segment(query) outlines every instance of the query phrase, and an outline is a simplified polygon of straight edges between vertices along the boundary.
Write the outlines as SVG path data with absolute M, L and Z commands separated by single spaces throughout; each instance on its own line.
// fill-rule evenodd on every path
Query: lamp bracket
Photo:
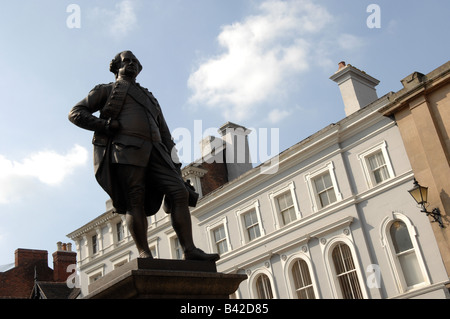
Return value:
M 422 204 L 422 208 L 421 212 L 425 213 L 427 216 L 431 216 L 434 220 L 431 222 L 437 222 L 441 228 L 444 228 L 444 226 L 442 222 L 441 214 L 439 208 L 434 208 L 431 212 L 427 211 L 425 207 Z

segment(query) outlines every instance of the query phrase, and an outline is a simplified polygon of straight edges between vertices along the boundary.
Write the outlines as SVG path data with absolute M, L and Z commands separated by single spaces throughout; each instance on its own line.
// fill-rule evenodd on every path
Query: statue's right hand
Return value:
M 118 132 L 116 131 L 120 130 L 121 126 L 119 121 L 114 119 L 115 120 L 111 120 L 109 127 L 110 131 L 114 132 Z
M 110 136 L 114 135 L 119 129 L 120 131 L 121 126 L 119 121 L 115 119 L 109 119 L 106 124 L 105 127 L 106 134 Z

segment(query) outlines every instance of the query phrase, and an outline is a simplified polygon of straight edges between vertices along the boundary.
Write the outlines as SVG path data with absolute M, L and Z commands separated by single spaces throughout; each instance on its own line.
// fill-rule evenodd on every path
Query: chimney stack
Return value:
M 345 114 L 348 116 L 371 103 L 378 99 L 377 93 L 375 88 L 379 83 L 380 81 L 370 76 L 364 72 L 343 61 L 340 62 L 338 71 L 329 78 L 338 84 L 343 100 L 345 107 Z
M 253 166 L 251 162 L 250 153 L 248 142 L 248 135 L 252 131 L 240 125 L 234 123 L 228 122 L 220 127 L 219 131 L 225 144 L 225 159 L 228 175 L 228 180 L 230 181 L 238 177 L 253 168 Z
M 68 265 L 76 264 L 76 259 L 77 253 L 72 251 L 70 243 L 66 244 L 67 243 L 57 242 L 57 251 L 52 254 L 53 258 L 53 276 L 54 281 L 58 282 L 62 282 L 66 281 L 68 277 L 71 273 L 67 272 Z
M 202 157 L 199 167 L 188 166 L 184 175 L 188 176 L 191 170 L 201 174 L 200 182 L 201 186 L 201 194 L 206 195 L 228 182 L 240 176 L 253 168 L 253 165 L 251 161 L 247 135 L 252 131 L 238 124 L 227 122 L 219 128 L 218 132 L 220 133 L 221 137 L 209 136 L 205 137 L 200 143 L 201 153 Z
M 40 264 L 47 265 L 48 261 L 48 252 L 44 250 L 42 250 L 24 249 L 20 248 L 15 251 L 15 267 L 23 266 L 33 264 Z
M 224 149 L 224 143 L 222 139 L 218 137 L 212 136 L 206 136 L 200 143 L 201 155 L 204 161 L 206 161 L 209 163 L 215 162 L 219 163 L 223 163 L 223 157 L 222 153 Z

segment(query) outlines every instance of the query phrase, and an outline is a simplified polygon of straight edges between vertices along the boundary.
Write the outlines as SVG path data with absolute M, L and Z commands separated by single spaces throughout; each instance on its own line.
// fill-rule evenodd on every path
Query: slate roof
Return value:
M 80 293 L 80 288 L 69 288 L 65 282 L 48 282 L 36 281 L 31 295 L 31 299 L 75 299 Z

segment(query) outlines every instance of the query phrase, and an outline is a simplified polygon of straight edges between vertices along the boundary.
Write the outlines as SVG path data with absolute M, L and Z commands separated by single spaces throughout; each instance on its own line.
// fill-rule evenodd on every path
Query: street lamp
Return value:
M 444 226 L 441 219 L 441 216 L 439 208 L 435 208 L 430 212 L 426 210 L 425 204 L 427 203 L 428 191 L 428 187 L 421 186 L 417 181 L 418 180 L 414 179 L 414 187 L 408 191 L 417 203 L 417 204 L 421 205 L 422 209 L 421 212 L 426 213 L 427 216 L 432 216 L 434 220 L 434 222 L 438 222 L 440 227 L 444 229 Z

